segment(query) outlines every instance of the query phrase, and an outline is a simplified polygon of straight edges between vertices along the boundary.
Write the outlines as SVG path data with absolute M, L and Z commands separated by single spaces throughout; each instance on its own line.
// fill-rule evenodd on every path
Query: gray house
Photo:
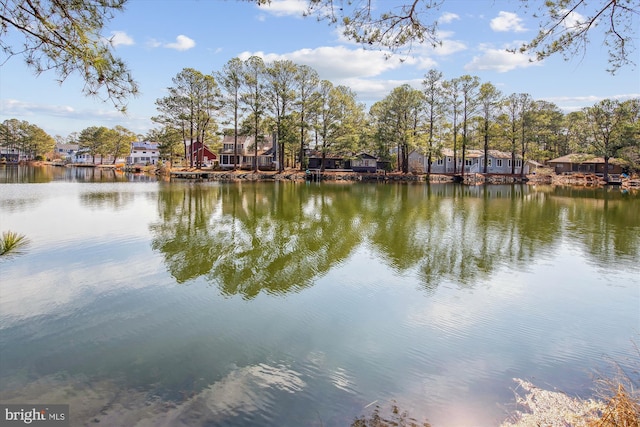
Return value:
M 494 174 L 512 174 L 512 158 L 511 153 L 494 150 L 487 151 L 487 173 Z M 454 174 L 454 155 L 453 150 L 447 149 L 443 149 L 440 156 L 432 156 L 431 161 L 431 173 L 436 174 Z M 484 173 L 484 150 L 471 150 L 466 150 L 465 156 L 464 173 Z M 409 165 L 411 171 L 425 173 L 428 169 L 428 158 L 426 154 L 416 150 L 409 154 Z M 514 174 L 521 174 L 522 161 L 520 156 L 516 156 L 514 168 Z M 463 169 L 462 160 L 462 153 L 458 152 L 456 158 L 457 165 L 455 171 L 461 174 Z M 528 175 L 530 165 L 525 161 L 524 169 L 524 173 Z

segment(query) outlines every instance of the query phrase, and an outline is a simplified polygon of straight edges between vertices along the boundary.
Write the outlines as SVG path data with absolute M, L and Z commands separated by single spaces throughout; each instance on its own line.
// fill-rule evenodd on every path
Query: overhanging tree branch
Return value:
M 79 74 L 84 81 L 82 92 L 86 95 L 96 96 L 103 100 L 112 102 L 115 107 L 122 111 L 126 110 L 127 100 L 138 93 L 138 86 L 125 63 L 113 55 L 112 47 L 106 38 L 101 35 L 105 22 L 114 17 L 114 12 L 122 10 L 127 0 L 86 0 L 69 2 L 57 0 L 0 0 L 0 47 L 6 56 L 2 63 L 14 56 L 22 55 L 26 63 L 38 75 L 45 71 L 55 70 L 59 83 L 64 82 L 71 74 Z M 18 49 L 5 38 L 10 32 L 19 34 L 23 37 L 22 48 Z

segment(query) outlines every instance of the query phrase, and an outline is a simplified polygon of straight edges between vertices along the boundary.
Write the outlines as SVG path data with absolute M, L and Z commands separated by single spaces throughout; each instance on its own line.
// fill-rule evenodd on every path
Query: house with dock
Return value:
M 442 149 L 438 155 L 431 155 L 431 166 L 430 170 L 432 174 L 442 174 L 465 173 L 484 173 L 485 158 L 485 154 L 484 150 L 470 149 L 465 152 L 464 166 L 462 163 L 462 153 L 458 152 L 454 159 L 454 151 L 450 149 Z M 488 150 L 486 158 L 487 165 L 486 172 L 490 174 L 529 174 L 531 167 L 530 161 L 523 164 L 521 156 L 516 155 L 514 159 L 511 153 L 497 150 Z M 414 150 L 409 155 L 409 165 L 410 171 L 423 173 L 429 171 L 429 160 L 428 155 L 424 151 Z
M 327 154 L 323 157 L 322 153 L 318 151 L 308 151 L 305 157 L 307 161 L 307 168 L 311 170 L 322 170 L 351 171 L 361 173 L 375 173 L 380 170 L 388 170 L 390 162 L 382 160 L 375 156 L 368 153 L 363 152 L 348 156 L 331 154 Z
M 160 156 L 159 145 L 158 143 L 145 141 L 137 141 L 132 143 L 130 153 L 126 159 L 126 165 L 154 165 L 158 164 Z
M 605 171 L 609 174 L 617 175 L 623 173 L 624 162 L 616 158 L 610 158 L 605 162 L 604 158 L 593 155 L 576 153 L 577 154 L 570 154 L 547 161 L 547 165 L 551 166 L 556 174 L 567 174 L 580 173 L 587 174 L 604 175 Z
M 234 135 L 225 135 L 222 142 L 222 147 L 219 153 L 219 167 L 227 170 L 234 169 L 234 167 L 247 170 L 251 170 L 255 168 L 256 162 L 259 170 L 275 170 L 277 165 L 276 150 L 273 136 L 266 135 L 258 137 L 257 142 L 255 136 L 237 136 L 237 145 Z M 257 157 L 256 154 L 256 143 L 257 145 Z

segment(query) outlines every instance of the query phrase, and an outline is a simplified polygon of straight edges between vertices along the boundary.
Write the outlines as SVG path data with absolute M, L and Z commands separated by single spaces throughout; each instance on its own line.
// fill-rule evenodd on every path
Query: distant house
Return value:
M 586 154 L 571 154 L 547 161 L 547 164 L 553 168 L 556 174 L 573 173 L 583 173 L 604 174 L 605 170 L 605 162 L 604 158 Z M 608 174 L 618 174 L 622 173 L 624 164 L 621 160 L 614 158 L 610 158 L 608 164 Z
M 75 164 L 89 164 L 100 163 L 100 156 L 93 156 L 90 154 L 88 149 L 84 148 L 80 148 L 72 155 L 71 162 Z
M 343 170 L 348 169 L 349 165 L 349 161 L 342 156 L 330 154 L 325 155 L 324 160 L 322 157 L 322 153 L 318 152 L 312 152 L 307 156 L 308 166 L 306 166 L 310 169 L 323 169 L 323 165 L 325 170 L 329 169 L 332 170 Z
M 142 141 L 137 141 L 132 143 L 130 153 L 126 159 L 126 164 L 131 165 L 156 165 L 159 160 L 159 144 L 154 142 Z
M 276 148 L 273 143 L 274 138 L 270 136 L 262 136 L 258 138 L 257 155 L 257 160 L 255 151 L 256 147 L 254 136 L 237 136 L 237 151 L 234 153 L 235 140 L 234 135 L 225 135 L 222 142 L 222 148 L 219 153 L 219 166 L 224 169 L 232 169 L 236 166 L 242 169 L 249 170 L 254 169 L 256 162 L 259 170 L 273 170 L 277 167 Z
M 0 147 L 0 161 L 5 162 L 12 163 L 16 163 L 20 160 L 24 160 L 20 152 L 21 151 L 16 148 Z
M 374 173 L 378 170 L 377 163 L 377 159 L 376 157 L 366 153 L 359 153 L 355 158 L 350 161 L 351 169 L 355 172 L 367 172 Z
M 308 169 L 318 170 L 324 168 L 324 170 L 333 170 L 350 171 L 362 173 L 374 173 L 381 169 L 388 169 L 390 162 L 378 159 L 377 157 L 367 153 L 360 153 L 353 156 L 345 156 L 330 154 L 326 154 L 323 161 L 322 153 L 316 151 L 308 151 L 305 157 L 308 162 Z
M 54 147 L 54 156 L 58 157 L 64 161 L 72 161 L 75 155 L 79 149 L 79 144 L 70 144 L 56 143 Z
M 522 162 L 520 155 L 516 156 L 514 166 L 511 153 L 497 150 L 489 150 L 487 153 L 487 173 L 492 174 L 511 174 L 513 168 L 513 173 L 521 174 Z M 457 163 L 456 172 L 462 173 L 463 169 L 465 173 L 484 173 L 484 150 L 478 150 L 470 149 L 465 151 L 465 163 L 463 168 L 462 161 L 462 153 L 458 151 L 455 161 Z M 431 173 L 436 174 L 450 174 L 454 173 L 454 152 L 450 149 L 443 149 L 439 156 L 432 155 L 431 162 Z M 427 172 L 428 168 L 428 155 L 419 151 L 415 150 L 409 154 L 409 166 L 412 171 Z M 530 166 L 529 162 L 525 162 L 524 169 L 525 174 L 529 173 Z
M 189 152 L 193 158 L 193 164 L 197 166 L 199 162 L 203 163 L 199 166 L 212 166 L 216 164 L 218 160 L 218 155 L 213 152 L 207 145 L 197 141 L 193 143 L 193 147 L 194 148 L 190 149 L 190 143 L 187 147 L 187 152 Z
M 73 155 L 70 159 L 70 163 L 81 165 L 107 165 L 117 163 L 125 163 L 126 159 L 121 157 L 114 159 L 113 155 L 103 156 L 96 154 L 94 157 L 87 148 L 79 148 Z

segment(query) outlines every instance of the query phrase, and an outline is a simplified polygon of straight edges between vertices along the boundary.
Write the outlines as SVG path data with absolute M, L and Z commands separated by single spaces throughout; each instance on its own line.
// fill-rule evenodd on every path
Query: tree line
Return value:
M 54 147 L 58 144 L 77 144 L 79 152 L 92 156 L 92 164 L 98 156 L 102 164 L 105 158 L 110 158 L 113 164 L 117 159 L 130 154 L 131 143 L 137 140 L 140 136 L 120 125 L 110 128 L 103 126 L 90 126 L 78 132 L 74 132 L 67 136 L 54 135 L 53 137 L 39 127 L 26 121 L 13 118 L 0 122 L 0 146 L 8 150 L 15 150 L 21 154 L 21 159 L 36 160 L 51 160 L 55 158 Z
M 477 76 L 466 75 L 446 80 L 440 71 L 433 69 L 426 73 L 419 89 L 406 84 L 396 87 L 383 99 L 371 105 L 368 112 L 352 89 L 321 79 L 313 68 L 286 59 L 265 63 L 261 57 L 253 56 L 245 60 L 232 58 L 220 70 L 207 74 L 187 67 L 173 78 L 168 95 L 156 101 L 158 115 L 151 119 L 160 126 L 149 132 L 148 139 L 160 142 L 162 152 L 168 155 L 182 152 L 185 158 L 191 158 L 192 166 L 199 167 L 198 159 L 186 152 L 195 142 L 216 146 L 221 135 L 235 135 L 234 162 L 238 166 L 238 136 L 254 136 L 257 142 L 266 135 L 273 135 L 277 148 L 276 163 L 280 171 L 287 167 L 306 168 L 305 153 L 314 149 L 324 158 L 331 156 L 349 157 L 365 151 L 392 163 L 396 169 L 405 173 L 412 172 L 408 155 L 415 149 L 428 156 L 428 174 L 433 159 L 442 155 L 444 148 L 454 152 L 454 168 L 464 164 L 468 149 L 498 150 L 510 152 L 513 158 L 534 159 L 541 162 L 570 153 L 589 153 L 606 158 L 623 157 L 637 169 L 640 163 L 640 98 L 623 101 L 606 99 L 582 110 L 566 114 L 551 102 L 533 99 L 528 93 L 503 94 L 491 82 L 481 82 Z M 257 157 L 258 143 L 251 147 Z
M 533 159 L 541 162 L 570 153 L 588 153 L 605 158 L 618 157 L 626 159 L 635 170 L 640 169 L 640 98 L 625 100 L 605 99 L 589 107 L 566 114 L 551 102 L 533 99 L 528 93 L 503 94 L 495 85 L 468 74 L 446 80 L 440 71 L 432 69 L 425 74 L 419 89 L 406 84 L 396 87 L 383 99 L 372 104 L 367 111 L 352 89 L 321 79 L 314 68 L 287 60 L 265 63 L 261 57 L 253 56 L 245 60 L 233 57 L 219 70 L 207 74 L 192 68 L 185 68 L 174 77 L 166 95 L 155 102 L 158 114 L 150 119 L 158 125 L 143 136 L 148 140 L 158 142 L 164 159 L 184 158 L 194 167 L 200 167 L 203 161 L 188 151 L 199 144 L 205 144 L 217 151 L 222 135 L 234 135 L 234 165 L 238 168 L 240 152 L 237 136 L 254 136 L 255 142 L 272 135 L 276 148 L 276 163 L 279 171 L 292 167 L 306 168 L 306 152 L 314 149 L 323 159 L 329 156 L 349 157 L 364 151 L 391 162 L 395 169 L 404 173 L 415 172 L 409 162 L 409 154 L 416 149 L 428 157 L 426 174 L 431 173 L 430 163 L 447 149 L 453 150 L 455 174 L 459 165 L 464 165 L 468 149 L 499 150 L 511 153 L 512 159 Z M 75 142 L 92 156 L 117 158 L 127 153 L 131 142 L 139 137 L 120 125 L 112 129 L 92 126 L 66 138 L 56 137 L 58 141 Z M 24 147 L 40 155 L 51 149 L 52 137 L 46 145 L 37 139 L 44 131 L 37 133 L 15 130 L 30 128 L 27 123 L 11 119 L 1 123 L 1 145 Z M 258 143 L 250 147 L 257 158 Z

